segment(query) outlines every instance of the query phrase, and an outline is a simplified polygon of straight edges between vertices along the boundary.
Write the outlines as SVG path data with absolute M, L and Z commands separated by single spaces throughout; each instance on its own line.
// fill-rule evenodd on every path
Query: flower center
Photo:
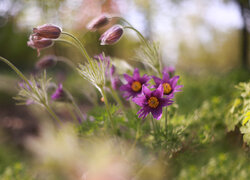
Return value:
M 149 107 L 153 108 L 157 108 L 159 104 L 159 100 L 155 97 L 151 97 L 148 99 L 148 103 Z
M 163 83 L 164 94 L 168 95 L 169 94 L 172 92 L 172 89 L 169 83 Z
M 136 92 L 140 91 L 142 87 L 141 83 L 138 81 L 134 81 L 131 86 L 132 90 Z

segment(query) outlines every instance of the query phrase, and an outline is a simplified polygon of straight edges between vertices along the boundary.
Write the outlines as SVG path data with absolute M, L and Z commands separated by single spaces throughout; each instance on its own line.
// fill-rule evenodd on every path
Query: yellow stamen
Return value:
M 140 91 L 142 87 L 141 83 L 138 81 L 134 81 L 131 86 L 132 90 L 136 92 Z
M 163 83 L 164 93 L 165 94 L 167 95 L 171 93 L 172 92 L 172 88 L 169 83 Z
M 159 100 L 155 97 L 150 97 L 148 100 L 148 105 L 152 108 L 157 108 L 159 104 Z

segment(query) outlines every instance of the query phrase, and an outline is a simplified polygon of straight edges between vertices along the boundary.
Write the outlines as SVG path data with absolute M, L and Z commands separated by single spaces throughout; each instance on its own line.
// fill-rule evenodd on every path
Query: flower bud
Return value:
M 109 19 L 107 16 L 108 15 L 103 14 L 99 16 L 94 19 L 87 25 L 87 29 L 89 29 L 91 31 L 95 31 L 100 28 L 106 25 L 107 23 L 108 25 Z
M 34 49 L 37 49 L 38 53 L 38 57 L 40 54 L 40 49 L 43 49 L 49 47 L 53 45 L 53 41 L 51 39 L 43 38 L 39 36 L 33 34 L 29 37 L 29 41 L 27 43 L 28 46 Z
M 67 96 L 66 95 L 65 90 L 64 92 L 62 84 L 59 84 L 59 85 L 55 92 L 51 95 L 51 99 L 55 101 L 59 100 L 63 100 L 66 99 Z
M 36 64 L 36 68 L 39 69 L 44 69 L 55 66 L 57 62 L 57 57 L 53 55 L 46 55 L 48 56 L 44 56 L 41 58 L 40 59 Z
M 33 28 L 33 33 L 43 38 L 56 39 L 59 37 L 62 31 L 61 28 L 55 25 L 49 24 L 45 24 L 41 26 L 36 27 L 38 28 Z
M 101 45 L 110 45 L 115 43 L 122 37 L 123 33 L 123 27 L 120 25 L 114 25 L 103 34 L 102 35 L 100 38 L 101 41 Z

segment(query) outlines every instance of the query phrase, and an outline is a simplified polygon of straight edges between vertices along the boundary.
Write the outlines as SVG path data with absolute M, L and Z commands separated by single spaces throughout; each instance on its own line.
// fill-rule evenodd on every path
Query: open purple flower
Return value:
M 169 97 L 164 97 L 163 94 L 164 92 L 163 87 L 161 84 L 158 88 L 153 91 L 152 91 L 145 86 L 143 86 L 141 95 L 136 97 L 132 99 L 136 104 L 142 107 L 143 108 L 138 111 L 139 118 L 143 118 L 144 119 L 151 111 L 151 113 L 155 119 L 159 120 L 162 116 L 162 109 L 163 107 L 171 105 L 173 102 Z
M 145 86 L 149 85 L 147 83 L 150 79 L 150 77 L 146 75 L 146 74 L 141 77 L 140 76 L 138 68 L 137 67 L 134 71 L 133 75 L 132 77 L 127 74 L 124 74 L 124 77 L 127 82 L 127 84 L 121 86 L 120 89 L 121 91 L 125 91 L 124 92 L 123 96 L 128 99 L 131 97 L 133 98 L 140 94 L 142 90 L 142 86 L 145 85 Z
M 181 91 L 181 87 L 182 89 L 183 85 L 177 85 L 177 84 L 179 77 L 180 76 L 175 76 L 171 78 L 170 77 L 168 73 L 167 72 L 163 72 L 163 78 L 161 79 L 157 77 L 153 76 L 151 77 L 154 79 L 155 83 L 154 88 L 158 88 L 160 84 L 161 85 L 162 84 L 164 92 L 164 95 L 166 95 L 172 98 L 174 97 L 174 93 L 177 92 Z

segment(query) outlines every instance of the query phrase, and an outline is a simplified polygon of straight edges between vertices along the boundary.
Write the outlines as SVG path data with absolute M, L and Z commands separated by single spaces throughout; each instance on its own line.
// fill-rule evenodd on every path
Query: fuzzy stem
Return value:
M 111 124 L 113 130 L 115 131 L 115 126 L 111 115 L 110 110 L 109 103 L 105 92 L 103 88 L 103 87 L 100 88 L 101 92 L 102 96 L 103 96 L 106 109 L 106 110 L 108 114 L 108 118 Z
M 59 56 L 61 57 L 57 57 L 57 61 L 63 62 L 64 63 L 70 67 L 75 71 L 76 71 L 76 67 L 74 63 L 73 63 L 69 60 L 67 58 L 63 57 Z
M 78 121 L 74 111 L 72 109 L 72 104 L 70 103 L 68 103 L 66 104 L 68 109 L 69 109 L 69 112 L 76 124 L 80 122 Z
M 80 40 L 70 33 L 66 32 L 62 32 L 62 34 L 67 35 L 74 39 L 78 44 L 80 46 L 83 53 L 89 62 L 90 62 L 91 58 L 89 56 L 86 50 Z
M 115 100 L 118 104 L 122 110 L 124 114 L 125 120 L 127 120 L 127 118 L 125 108 L 122 102 L 122 101 L 119 96 L 117 92 L 111 87 L 110 88 L 111 92 Z
M 130 29 L 134 31 L 135 31 L 140 38 L 147 46 L 150 51 L 151 49 L 147 41 L 144 37 L 138 30 L 131 26 L 125 26 L 124 29 L 127 29 L 125 28 Z
M 23 75 L 23 73 L 14 66 L 11 62 L 4 58 L 0 56 L 0 60 L 5 63 L 14 70 L 21 79 L 25 81 L 25 83 L 26 83 L 32 88 L 31 84 L 30 83 L 27 78 Z
M 45 104 L 44 105 L 46 109 L 53 118 L 60 124 L 61 122 L 59 118 L 58 117 L 50 107 L 49 105 Z
M 127 20 L 122 17 L 116 16 L 112 16 L 111 19 L 114 18 L 120 19 L 122 21 L 126 23 L 130 26 L 132 27 L 132 23 L 131 25 Z
M 157 134 L 156 124 L 155 126 L 155 124 L 153 116 L 151 116 L 151 120 L 153 128 L 154 134 L 155 138 Z
M 80 50 L 81 54 L 86 58 L 86 57 L 81 48 L 82 47 L 77 46 L 76 44 L 64 39 L 55 39 L 54 41 L 67 43 L 75 47 L 79 50 Z
M 168 116 L 167 106 L 165 109 L 165 132 L 167 135 L 167 128 L 168 130 L 167 126 Z

